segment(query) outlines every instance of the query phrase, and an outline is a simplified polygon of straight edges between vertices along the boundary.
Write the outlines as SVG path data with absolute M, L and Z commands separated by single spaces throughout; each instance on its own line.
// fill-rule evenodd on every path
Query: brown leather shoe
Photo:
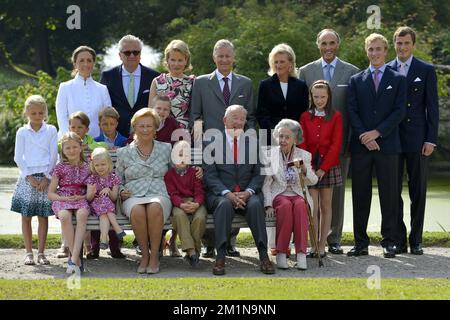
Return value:
M 275 269 L 272 263 L 269 259 L 270 258 L 264 258 L 260 263 L 260 269 L 262 273 L 267 274 L 273 274 L 275 273 Z
M 224 275 L 225 273 L 225 260 L 224 258 L 222 259 L 217 259 L 214 267 L 213 268 L 213 274 L 216 275 Z

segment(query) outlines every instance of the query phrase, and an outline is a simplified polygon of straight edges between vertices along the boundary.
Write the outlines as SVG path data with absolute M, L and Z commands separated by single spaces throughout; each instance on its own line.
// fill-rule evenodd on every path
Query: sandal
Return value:
M 38 255 L 37 260 L 38 264 L 45 265 L 49 265 L 50 263 L 49 261 L 44 254 L 45 253 L 38 253 Z
M 27 265 L 35 265 L 33 253 L 31 252 L 29 253 L 27 253 L 26 256 L 24 260 L 24 264 Z

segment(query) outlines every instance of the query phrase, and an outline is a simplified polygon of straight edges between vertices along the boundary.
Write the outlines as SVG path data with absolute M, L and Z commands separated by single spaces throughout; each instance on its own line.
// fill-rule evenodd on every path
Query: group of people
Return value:
M 191 68 L 191 55 L 187 44 L 180 40 L 171 41 L 164 52 L 164 62 L 167 72 L 161 74 L 140 64 L 143 41 L 129 34 L 118 41 L 121 65 L 103 72 L 99 83 L 91 77 L 97 55 L 91 47 L 82 46 L 73 51 L 74 79 L 60 85 L 56 102 L 59 132 L 45 121 L 48 112 L 45 100 L 37 95 L 28 98 L 23 111 L 29 122 L 17 131 L 15 160 L 21 172 L 13 198 L 11 210 L 21 213 L 26 252 L 25 264 L 34 264 L 31 241 L 31 217 L 39 216 L 39 235 L 38 264 L 49 264 L 44 252 L 49 216 L 54 214 L 61 222 L 63 242 L 61 256 L 68 256 L 68 272 L 83 271 L 83 241 L 88 244 L 87 259 L 98 258 L 100 249 L 110 248 L 112 258 L 124 258 L 119 246 L 125 234 L 115 219 L 116 207 L 130 218 L 141 260 L 136 272 L 152 274 L 159 272 L 161 248 L 165 246 L 164 224 L 170 219 L 174 230 L 170 242 L 171 255 L 177 256 L 176 235 L 180 237 L 182 250 L 190 266 L 197 266 L 200 257 L 216 257 L 212 274 L 225 275 L 225 256 L 240 256 L 235 246 L 239 228 L 231 228 L 234 214 L 245 215 L 259 254 L 261 273 L 270 274 L 276 272 L 268 253 L 275 255 L 278 269 L 286 269 L 292 241 L 296 256 L 296 268 L 307 270 L 307 257 L 325 257 L 327 253 L 344 254 L 340 245 L 343 227 L 345 186 L 351 159 L 353 213 L 355 244 L 347 256 L 368 255 L 367 227 L 372 193 L 372 172 L 375 167 L 382 213 L 381 242 L 386 259 L 407 252 L 407 233 L 403 218 L 402 182 L 406 165 L 411 206 L 410 253 L 424 254 L 421 246 L 425 208 L 428 159 L 437 144 L 438 106 L 436 75 L 433 66 L 414 57 L 416 34 L 410 27 L 401 27 L 394 32 L 393 40 L 397 57 L 387 64 L 388 40 L 375 32 L 364 40 L 370 67 L 362 71 L 337 57 L 341 39 L 338 33 L 331 29 L 321 30 L 316 37 L 321 58 L 297 69 L 295 53 L 288 44 L 277 44 L 269 54 L 269 77 L 260 83 L 256 104 L 250 79 L 233 71 L 235 55 L 233 43 L 223 38 L 215 44 L 212 55 L 216 68 L 212 73 L 196 77 L 185 75 Z M 100 230 L 86 236 L 86 223 L 90 213 L 100 217 Z M 191 146 L 200 143 L 204 152 L 202 166 L 192 165 Z M 214 229 L 205 229 L 207 212 L 214 215 Z M 266 228 L 265 216 L 276 217 L 276 228 Z M 309 224 L 314 227 L 309 237 L 315 245 L 307 253 Z M 112 149 L 117 156 L 114 166 L 111 157 Z M 76 229 L 72 225 L 72 216 L 76 216 Z

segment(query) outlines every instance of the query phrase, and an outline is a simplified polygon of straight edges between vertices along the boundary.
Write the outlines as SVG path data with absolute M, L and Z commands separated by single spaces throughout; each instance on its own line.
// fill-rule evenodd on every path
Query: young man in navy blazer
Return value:
M 372 193 L 372 172 L 375 167 L 378 186 L 382 218 L 381 228 L 383 253 L 385 258 L 395 258 L 395 249 L 398 218 L 398 160 L 401 149 L 399 133 L 399 125 L 405 115 L 406 107 L 406 78 L 384 64 L 388 50 L 388 42 L 384 36 L 375 33 L 368 36 L 365 41 L 365 49 L 370 62 L 369 68 L 358 73 L 350 78 L 348 97 L 348 111 L 352 132 L 350 143 L 352 170 L 352 188 L 353 216 L 355 245 L 346 255 L 351 256 L 367 255 L 370 241 L 366 231 L 370 212 Z
M 407 229 L 403 220 L 403 200 L 401 195 L 405 163 L 408 180 L 408 186 L 411 205 L 410 209 L 411 221 L 411 229 L 409 237 L 410 254 L 420 255 L 424 253 L 421 246 L 424 220 L 429 157 L 433 152 L 437 142 L 439 115 L 436 72 L 432 65 L 414 57 L 413 52 L 415 47 L 416 37 L 414 30 L 408 27 L 400 27 L 395 31 L 393 39 L 397 57 L 387 65 L 407 77 L 407 101 L 406 116 L 400 124 L 400 139 L 403 153 L 400 152 L 398 177 L 400 186 L 399 195 L 399 212 L 397 230 L 398 240 L 396 253 L 407 253 Z
M 141 55 L 143 43 L 139 38 L 132 35 L 125 35 L 119 42 L 119 54 L 122 64 L 102 73 L 100 82 L 107 86 L 113 107 L 117 110 L 120 116 L 117 131 L 122 135 L 126 137 L 130 136 L 130 121 L 135 112 L 143 108 L 148 106 L 149 91 L 152 80 L 159 75 L 159 73 L 140 64 Z

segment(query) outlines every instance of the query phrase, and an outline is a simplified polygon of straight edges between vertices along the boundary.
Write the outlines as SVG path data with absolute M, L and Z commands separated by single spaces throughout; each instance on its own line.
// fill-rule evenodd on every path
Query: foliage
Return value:
M 139 300 L 195 300 L 199 299 L 214 300 L 317 300 L 329 299 L 336 300 L 346 299 L 359 300 L 363 299 L 384 300 L 409 300 L 448 299 L 450 292 L 450 279 L 382 279 L 382 287 L 378 290 L 367 290 L 367 278 L 352 278 L 348 279 L 330 278 L 299 278 L 263 277 L 219 278 L 211 276 L 203 278 L 193 277 L 159 278 L 142 276 L 136 279 L 108 279 L 82 278 L 80 282 L 80 290 L 69 290 L 67 279 L 25 280 L 0 280 L 0 300 L 10 299 L 21 300 L 25 299 L 60 300 L 97 300 L 101 299 L 124 300 L 134 299 Z
M 23 121 L 22 117 L 15 114 L 12 110 L 7 110 L 0 113 L 0 143 L 1 147 L 0 158 L 0 164 L 14 164 L 13 160 L 15 144 L 15 134 L 18 129 L 22 126 Z

